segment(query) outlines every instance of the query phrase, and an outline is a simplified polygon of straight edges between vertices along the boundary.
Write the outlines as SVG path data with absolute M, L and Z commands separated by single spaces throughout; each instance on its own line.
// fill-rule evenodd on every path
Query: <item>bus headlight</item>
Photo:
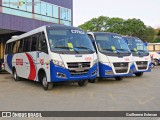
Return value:
M 65 66 L 63 62 L 61 61 L 56 60 L 52 60 L 53 63 L 58 66 L 65 68 Z

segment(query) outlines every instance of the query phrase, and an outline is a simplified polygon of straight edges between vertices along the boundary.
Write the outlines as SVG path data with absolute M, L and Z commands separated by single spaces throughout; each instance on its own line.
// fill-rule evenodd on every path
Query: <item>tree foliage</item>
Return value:
M 96 32 L 96 31 L 103 32 L 112 32 L 117 33 L 122 35 L 126 35 L 136 37 L 138 37 L 145 41 L 150 42 L 153 40 L 154 40 L 155 32 L 155 31 L 152 27 L 148 26 L 147 26 L 139 19 L 134 19 L 136 18 L 130 19 L 125 20 L 121 18 L 111 18 L 103 16 L 101 16 L 97 18 L 94 18 L 79 26 L 81 28 L 87 31 L 91 31 Z
M 97 19 L 98 18 L 94 18 L 80 26 L 80 28 L 81 28 L 87 31 L 87 30 L 92 31 L 104 31 L 105 28 L 107 24 L 107 20 L 110 18 L 102 16 L 101 16 Z

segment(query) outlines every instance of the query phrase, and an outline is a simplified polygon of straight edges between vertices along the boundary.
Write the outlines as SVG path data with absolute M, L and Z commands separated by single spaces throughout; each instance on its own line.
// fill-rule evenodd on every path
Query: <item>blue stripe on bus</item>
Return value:
M 12 71 L 12 62 L 13 54 L 8 54 L 7 57 L 7 63 L 11 71 Z
M 119 76 L 123 76 L 121 77 L 126 76 L 130 76 L 134 75 L 132 73 L 124 74 L 126 73 L 118 75 L 114 74 L 110 75 L 106 75 L 106 71 L 110 71 L 113 72 L 112 68 L 110 66 L 100 63 L 99 64 L 99 74 L 100 76 L 98 77 L 107 78 L 113 78 Z M 133 66 L 132 67 L 133 69 Z
M 91 67 L 87 74 L 81 75 L 74 75 L 76 76 L 71 75 L 68 69 L 60 67 L 61 66 L 56 66 L 51 60 L 50 65 L 50 74 L 51 82 L 63 82 L 67 81 L 65 82 L 69 81 L 67 82 L 72 81 L 77 81 L 82 80 L 95 79 L 97 76 L 97 74 L 91 75 L 94 71 L 99 71 L 97 70 L 98 66 L 96 63 L 92 68 Z M 66 78 L 60 78 L 57 76 L 57 72 L 61 73 L 66 75 Z

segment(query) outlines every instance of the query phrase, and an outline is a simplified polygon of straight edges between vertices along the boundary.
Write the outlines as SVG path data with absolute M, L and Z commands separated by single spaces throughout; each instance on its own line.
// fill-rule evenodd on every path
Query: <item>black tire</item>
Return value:
M 78 85 L 81 87 L 87 86 L 88 82 L 88 80 L 80 80 L 82 81 L 78 81 Z
M 118 81 L 122 81 L 123 79 L 123 77 L 122 77 L 118 76 L 120 77 L 116 77 L 114 78 Z
M 139 77 L 143 76 L 143 72 L 139 72 L 141 73 L 135 73 L 136 76 Z
M 91 79 L 87 81 L 90 83 L 94 83 L 98 82 L 98 79 Z
M 15 81 L 20 81 L 20 78 L 17 74 L 16 70 L 14 68 L 13 72 L 13 76 Z
M 155 67 L 156 66 L 160 65 L 159 64 L 159 61 L 158 60 L 154 60 Z
M 47 78 L 45 74 L 43 74 L 42 81 L 42 85 L 45 91 L 46 90 L 51 90 L 53 87 L 53 83 L 47 82 Z

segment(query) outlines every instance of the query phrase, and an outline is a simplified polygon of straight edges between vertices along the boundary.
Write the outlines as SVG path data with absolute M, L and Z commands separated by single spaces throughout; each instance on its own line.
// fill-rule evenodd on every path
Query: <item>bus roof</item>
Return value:
M 71 29 L 82 30 L 82 29 L 75 27 L 71 26 L 67 26 L 58 24 L 54 24 L 50 25 L 46 25 L 38 28 L 30 31 L 28 32 L 18 36 L 14 38 L 9 39 L 7 42 L 8 43 L 15 41 L 19 39 L 21 39 L 31 35 L 34 35 L 35 34 L 43 31 L 47 29 L 45 28 L 50 29 L 54 29 L 58 28 L 63 29 Z
M 131 38 L 135 39 L 139 39 L 141 38 L 129 36 L 121 36 L 124 38 Z
M 87 32 L 89 33 L 93 33 L 95 35 L 113 35 L 122 36 L 120 34 L 108 32 Z

